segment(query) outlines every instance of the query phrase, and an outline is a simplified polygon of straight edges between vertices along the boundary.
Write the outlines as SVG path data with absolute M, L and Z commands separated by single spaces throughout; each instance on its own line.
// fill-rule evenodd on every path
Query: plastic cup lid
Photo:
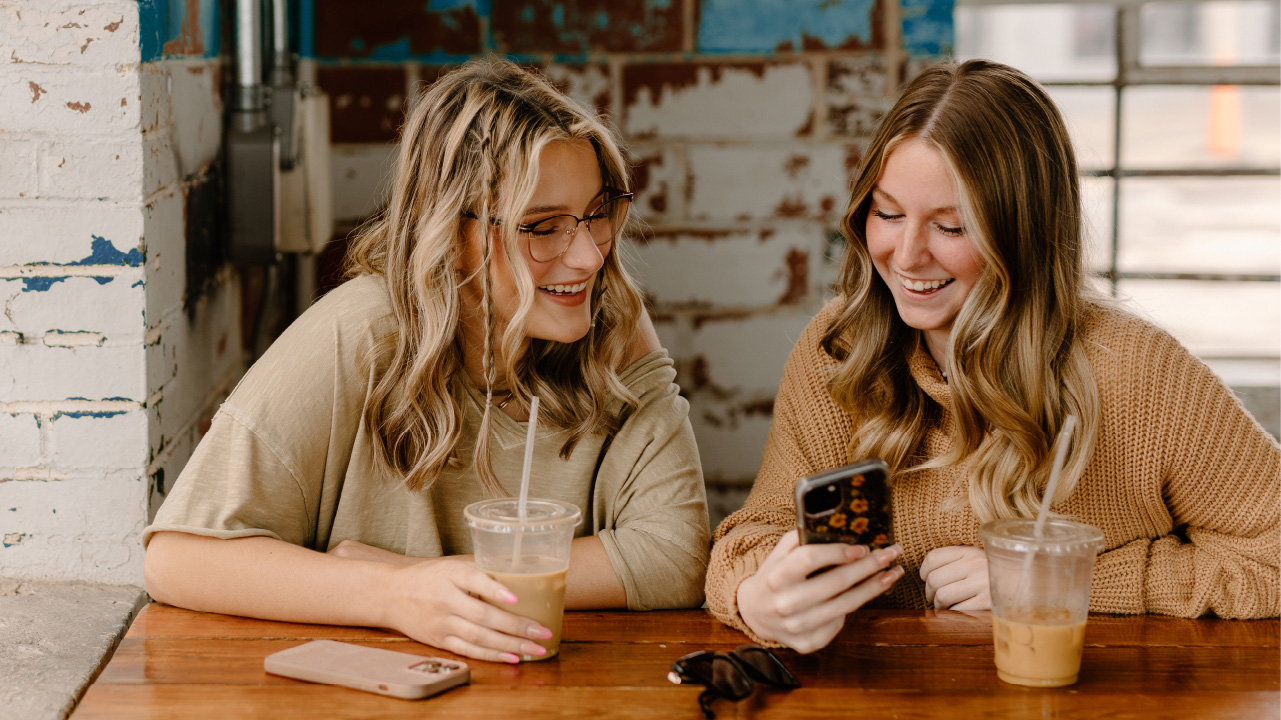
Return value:
M 489 532 L 507 533 L 512 532 L 545 532 L 576 527 L 583 519 L 578 508 L 572 504 L 556 500 L 540 499 L 527 499 L 525 518 L 519 517 L 518 498 L 502 498 L 479 501 L 466 506 L 464 510 L 465 521 L 471 527 Z
M 1035 520 L 1023 518 L 994 520 L 983 524 L 978 533 L 985 546 L 1018 552 L 1057 553 L 1065 554 L 1076 553 L 1096 553 L 1102 547 L 1104 539 L 1102 531 L 1090 525 L 1066 520 L 1047 520 L 1043 529 L 1043 537 L 1039 540 L 1035 534 Z

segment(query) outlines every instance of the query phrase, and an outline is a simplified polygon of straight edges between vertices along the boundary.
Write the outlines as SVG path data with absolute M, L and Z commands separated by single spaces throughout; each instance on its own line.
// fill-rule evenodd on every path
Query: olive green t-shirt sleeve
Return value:
M 143 533 L 144 547 L 155 532 L 174 531 L 224 539 L 258 536 L 266 536 L 303 546 L 313 546 L 316 528 L 307 520 L 316 516 L 314 500 L 282 460 L 280 450 L 254 433 L 236 414 L 236 409 L 224 405 L 215 417 L 211 427 L 184 469 L 181 479 L 170 492 L 152 524 Z
M 703 602 L 703 585 L 710 546 L 710 532 L 701 463 L 688 415 L 688 402 L 678 394 L 672 362 L 663 351 L 656 351 L 630 367 L 621 379 L 638 397 L 641 405 L 625 422 L 606 450 L 597 475 L 593 506 L 596 531 L 625 590 L 629 609 L 640 610 L 697 607 Z
M 367 386 L 376 369 L 364 359 L 388 312 L 383 282 L 366 275 L 344 284 L 307 310 L 277 339 L 250 369 L 220 409 L 209 430 L 169 492 L 152 525 L 143 531 L 144 545 L 156 531 L 176 531 L 221 538 L 265 536 L 324 551 L 333 512 L 350 460 Z

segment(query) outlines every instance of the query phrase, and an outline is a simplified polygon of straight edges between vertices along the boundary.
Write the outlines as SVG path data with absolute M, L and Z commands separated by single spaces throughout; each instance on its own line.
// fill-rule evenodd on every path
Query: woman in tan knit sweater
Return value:
M 870 601 L 889 607 L 986 609 L 989 605 L 986 561 L 976 534 L 981 523 L 995 518 L 1033 515 L 1048 479 L 1051 442 L 1070 414 L 1081 419 L 1052 507 L 1056 513 L 1094 525 L 1106 535 L 1092 584 L 1091 611 L 1243 618 L 1277 616 L 1281 464 L 1280 448 L 1208 369 L 1166 333 L 1092 295 L 1083 272 L 1078 172 L 1063 120 L 1041 87 L 1015 69 L 983 61 L 934 66 L 915 80 L 883 121 L 867 152 L 841 227 L 849 245 L 834 300 L 810 323 L 788 360 L 760 473 L 745 506 L 718 527 L 706 588 L 710 608 L 720 619 L 759 640 L 807 652 L 827 645 L 849 614 Z M 881 457 L 895 473 L 891 492 L 896 546 L 876 551 L 842 545 L 797 545 L 792 492 L 799 477 L 866 457 Z

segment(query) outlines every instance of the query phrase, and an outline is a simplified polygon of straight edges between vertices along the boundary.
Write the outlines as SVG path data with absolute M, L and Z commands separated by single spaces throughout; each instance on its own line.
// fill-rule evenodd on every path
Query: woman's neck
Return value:
M 521 401 L 512 398 L 506 376 L 504 359 L 497 337 L 493 338 L 491 350 L 494 366 L 494 377 L 492 385 L 486 381 L 485 370 L 484 323 L 482 319 L 465 315 L 462 320 L 463 328 L 463 369 L 474 386 L 482 392 L 492 391 L 495 409 L 502 405 L 501 410 L 514 420 L 523 421 L 528 420 L 528 409 Z M 525 338 L 522 346 L 527 348 L 530 339 Z M 501 335 L 501 329 L 496 331 L 494 335 Z
M 950 341 L 951 327 L 946 329 L 921 331 L 927 349 L 943 376 L 947 377 L 949 372 L 947 348 Z

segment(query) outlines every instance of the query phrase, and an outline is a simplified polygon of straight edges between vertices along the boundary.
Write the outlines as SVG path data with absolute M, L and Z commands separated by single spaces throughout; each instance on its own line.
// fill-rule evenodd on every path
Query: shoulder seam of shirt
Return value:
M 229 418 L 243 427 L 262 443 L 275 458 L 277 462 L 289 472 L 291 478 L 303 498 L 305 504 L 309 503 L 308 493 L 299 479 L 299 474 L 295 467 L 285 459 L 286 455 L 278 445 L 266 435 L 258 431 L 247 419 L 242 417 L 239 411 L 230 401 L 225 401 L 218 411 L 221 413 L 226 413 Z

